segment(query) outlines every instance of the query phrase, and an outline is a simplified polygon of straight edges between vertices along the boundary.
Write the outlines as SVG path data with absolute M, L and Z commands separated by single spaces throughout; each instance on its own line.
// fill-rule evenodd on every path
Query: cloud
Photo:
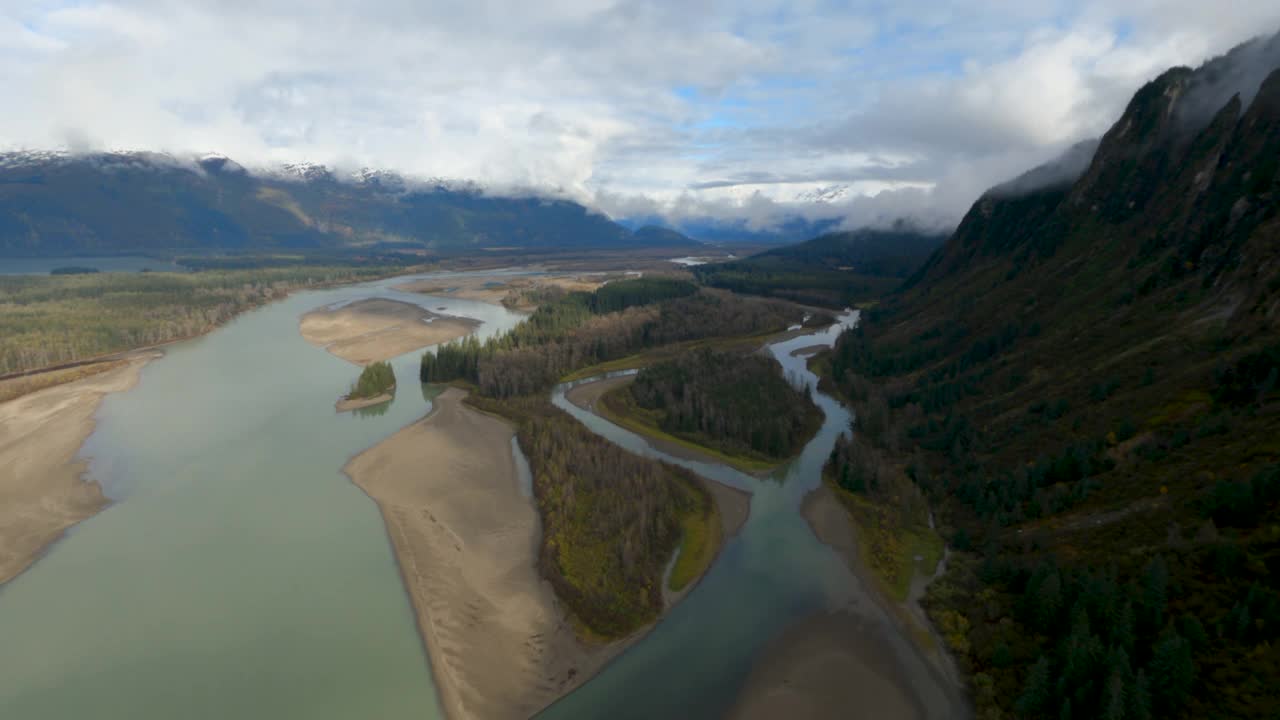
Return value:
M 0 114 L 0 147 L 136 148 L 177 153 L 219 151 L 250 167 L 305 160 L 341 167 L 379 166 L 411 175 L 472 179 L 493 187 L 533 187 L 586 202 L 610 214 L 742 218 L 759 227 L 789 216 L 844 218 L 849 225 L 906 215 L 952 223 L 981 192 L 1106 130 L 1137 86 L 1172 64 L 1195 64 L 1258 32 L 1280 27 L 1280 7 L 1273 3 L 1209 3 L 1187 0 L 1134 0 L 1126 4 L 1056 0 L 976 0 L 972 3 L 743 0 L 736 2 L 553 0 L 543 2 L 375 0 L 357 5 L 336 0 L 23 0 L 0 0 L 0 69 L 8 112 Z

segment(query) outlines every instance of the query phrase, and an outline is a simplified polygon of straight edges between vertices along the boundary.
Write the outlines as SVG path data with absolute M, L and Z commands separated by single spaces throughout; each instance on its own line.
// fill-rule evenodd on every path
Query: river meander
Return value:
M 512 327 L 521 317 L 492 304 L 395 292 L 402 279 L 303 293 L 244 315 L 208 336 L 169 347 L 166 357 L 147 366 L 138 387 L 105 400 L 83 452 L 114 505 L 75 528 L 28 571 L 0 589 L 0 717 L 26 720 L 216 718 L 440 718 L 427 661 L 378 510 L 340 471 L 347 459 L 425 414 L 431 401 L 417 388 L 417 351 L 393 360 L 401 390 L 385 411 L 335 415 L 332 402 L 356 375 L 355 367 L 304 342 L 297 330 L 298 316 L 316 307 L 369 297 L 392 297 L 484 321 L 481 337 Z M 803 497 L 819 483 L 822 465 L 852 418 L 836 400 L 813 391 L 827 419 L 798 459 L 764 480 L 720 466 L 668 457 L 650 448 L 645 441 L 567 403 L 562 385 L 552 399 L 596 432 L 632 451 L 662 458 L 753 493 L 750 519 L 698 585 L 650 634 L 587 684 L 543 713 L 546 718 L 716 717 L 730 707 L 758 652 L 793 620 L 815 611 L 848 607 L 880 634 L 908 676 L 924 680 L 913 691 L 930 716 L 945 717 L 946 693 L 836 554 L 817 540 L 797 510 Z M 794 349 L 833 342 L 839 327 L 774 344 L 770 349 L 795 382 L 815 383 Z

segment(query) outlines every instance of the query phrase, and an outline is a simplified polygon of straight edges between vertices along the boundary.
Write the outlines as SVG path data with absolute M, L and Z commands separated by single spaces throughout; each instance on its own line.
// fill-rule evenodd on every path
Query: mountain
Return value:
M 797 244 L 774 248 L 742 260 L 694 267 L 693 271 L 703 283 L 742 292 L 788 298 L 797 301 L 831 307 L 842 307 L 869 300 L 894 289 L 923 263 L 945 240 L 944 236 L 914 230 L 900 222 L 892 229 L 865 228 L 854 231 L 830 233 Z
M 834 478 L 862 478 L 866 470 L 910 478 L 928 497 L 956 552 L 925 602 L 969 679 L 979 717 L 1267 717 L 1280 705 L 1280 488 L 1280 40 L 1280 35 L 1253 41 L 1198 68 L 1172 68 L 1140 89 L 1097 146 L 987 192 L 907 285 L 865 316 L 862 327 L 842 337 L 831 359 L 831 376 L 858 407 L 860 445 L 833 458 Z M 868 494 L 865 483 L 845 491 Z
M 365 169 L 351 177 L 340 177 L 321 165 L 288 165 L 273 173 L 255 173 L 224 156 L 210 155 L 189 162 L 159 153 L 106 153 L 78 155 L 45 152 L 0 154 L 0 256 L 183 252 L 187 253 L 361 248 L 451 251 L 496 247 L 528 249 L 632 247 L 660 242 L 692 246 L 693 241 L 671 233 L 636 234 L 574 202 L 552 198 L 488 196 L 477 188 L 440 182 L 414 183 L 391 173 Z
M 833 213 L 832 217 L 811 220 L 797 215 L 788 216 L 766 227 L 755 227 L 745 218 L 722 219 L 709 217 L 686 218 L 676 221 L 669 221 L 657 216 L 640 216 L 621 219 L 620 223 L 629 228 L 638 229 L 647 226 L 668 228 L 701 242 L 712 244 L 740 243 L 758 245 L 779 245 L 797 243 L 836 229 L 844 219 L 837 213 Z
M 772 249 L 759 254 L 756 259 L 775 259 L 811 265 L 828 269 L 841 269 L 865 275 L 905 278 L 919 268 L 946 239 L 944 235 L 918 231 L 901 222 L 891 229 L 864 228 L 853 231 L 829 233 L 798 244 Z
M 636 240 L 646 245 L 658 247 L 662 246 L 675 247 L 700 244 L 674 229 L 653 225 L 646 225 L 635 230 L 633 235 Z

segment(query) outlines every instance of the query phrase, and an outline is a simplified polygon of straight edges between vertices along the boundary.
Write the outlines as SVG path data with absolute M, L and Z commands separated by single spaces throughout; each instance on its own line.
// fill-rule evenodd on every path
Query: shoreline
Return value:
M 515 431 L 510 423 L 462 404 L 463 391 L 451 387 L 433 401 L 431 412 L 351 459 L 342 470 L 378 506 L 428 659 L 442 709 L 449 719 L 528 718 L 583 683 L 635 640 L 636 636 L 596 646 L 579 640 L 570 617 L 536 567 L 542 525 L 533 500 L 520 492 L 510 441 Z
M 353 399 L 346 396 L 339 399 L 335 404 L 335 412 L 342 413 L 366 408 L 382 404 L 391 401 L 394 397 L 393 392 L 385 392 L 369 398 L 357 398 Z
M 16 378 L 25 377 L 56 371 L 102 363 L 129 359 L 141 353 L 160 351 L 169 346 L 203 337 L 219 329 L 243 315 L 271 304 L 288 299 L 294 292 L 320 290 L 379 281 L 397 277 L 430 273 L 438 270 L 418 269 L 408 272 L 399 272 L 357 280 L 338 280 L 288 288 L 264 302 L 244 308 L 221 323 L 216 323 L 198 332 L 161 342 L 122 349 L 89 357 L 6 373 L 0 376 L 0 382 Z
M 953 702 L 951 717 L 966 717 L 967 695 L 953 659 L 946 650 L 937 630 L 922 612 L 924 621 L 911 610 L 910 601 L 898 602 L 886 595 L 880 579 L 863 561 L 859 553 L 858 527 L 825 480 L 803 497 L 800 513 L 817 539 L 836 553 L 850 571 L 866 585 L 868 598 L 885 613 L 892 627 L 917 654 L 935 683 Z M 917 570 L 912 579 L 913 586 L 920 576 Z M 922 641 L 921 633 L 930 641 Z
M 479 320 L 433 312 L 419 305 L 383 297 L 374 297 L 355 301 L 334 309 L 322 305 L 299 316 L 298 331 L 307 342 L 353 364 L 361 366 L 470 335 L 482 324 Z
M 350 459 L 342 470 L 378 507 L 430 666 L 441 707 L 450 720 L 531 717 L 555 704 L 601 671 L 660 624 L 665 614 L 698 585 L 732 536 L 736 535 L 749 515 L 750 493 L 700 478 L 719 510 L 723 538 L 707 568 L 669 601 L 658 619 L 624 638 L 598 644 L 579 637 L 575 621 L 537 569 L 542 523 L 533 497 L 521 493 L 511 448 L 516 429 L 506 420 L 464 404 L 465 391 L 451 387 L 433 401 L 431 412 Z
M 36 390 L 0 404 L 0 586 L 25 572 L 74 526 L 106 508 L 110 503 L 98 482 L 88 477 L 88 459 L 80 455 L 81 448 L 96 426 L 96 414 L 105 396 L 131 389 L 139 382 L 142 369 L 151 361 L 164 355 L 157 351 L 131 351 L 118 358 L 127 364 L 101 373 Z

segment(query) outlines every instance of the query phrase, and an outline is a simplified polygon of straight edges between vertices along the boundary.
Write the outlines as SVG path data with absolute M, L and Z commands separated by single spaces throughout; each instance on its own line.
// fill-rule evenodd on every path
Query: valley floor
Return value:
M 64 531 L 108 505 L 99 484 L 81 479 L 88 463 L 77 458 L 81 445 L 93 430 L 96 411 L 105 395 L 130 389 L 138 380 L 142 367 L 159 353 L 150 353 L 129 358 L 110 370 L 29 393 L 0 404 L 0 584 L 10 580 L 31 565 L 51 543 L 61 537 Z M 22 377 L 4 383 L 24 381 Z

